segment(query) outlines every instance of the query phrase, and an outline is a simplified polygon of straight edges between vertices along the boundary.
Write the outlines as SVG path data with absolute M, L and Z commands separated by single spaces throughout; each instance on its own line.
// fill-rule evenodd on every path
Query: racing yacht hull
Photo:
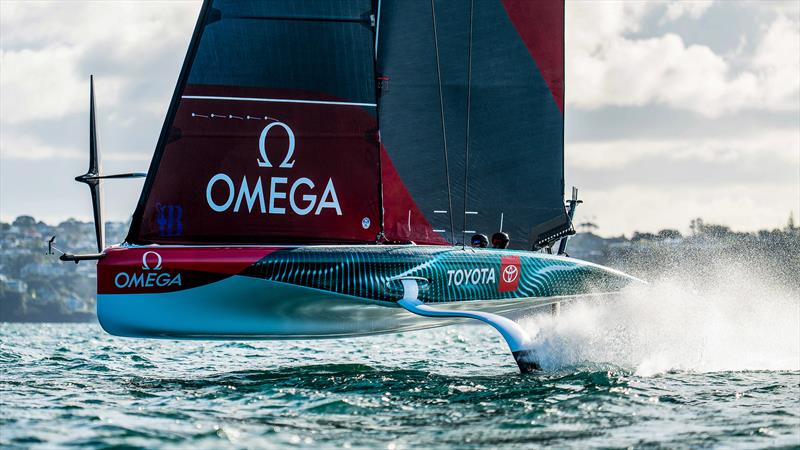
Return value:
M 121 336 L 184 339 L 305 339 L 350 337 L 420 329 L 446 325 L 462 320 L 456 317 L 429 319 L 410 313 L 397 304 L 403 295 L 402 279 L 415 279 L 419 285 L 419 301 L 443 311 L 473 310 L 513 317 L 534 308 L 578 297 L 614 293 L 639 280 L 614 270 L 571 258 L 523 251 L 404 245 L 400 246 L 206 247 L 190 246 L 115 247 L 108 249 L 98 264 L 97 318 L 108 333 Z

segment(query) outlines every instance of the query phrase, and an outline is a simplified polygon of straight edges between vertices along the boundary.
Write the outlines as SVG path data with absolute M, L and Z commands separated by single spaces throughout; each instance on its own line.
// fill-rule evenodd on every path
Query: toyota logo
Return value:
M 160 270 L 162 265 L 162 259 L 161 255 L 154 251 L 148 251 L 143 254 L 142 259 L 142 270 Z M 155 256 L 155 262 L 156 262 L 155 266 L 151 268 L 148 262 L 148 255 L 152 255 L 151 254 Z M 151 259 L 152 262 L 152 258 Z
M 512 283 L 518 278 L 519 272 L 517 266 L 513 265 L 508 265 L 503 269 L 502 276 L 504 283 Z

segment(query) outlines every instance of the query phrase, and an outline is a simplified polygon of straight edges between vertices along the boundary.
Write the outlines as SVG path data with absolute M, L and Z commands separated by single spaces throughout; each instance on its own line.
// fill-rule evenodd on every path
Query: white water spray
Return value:
M 534 316 L 521 321 L 532 334 L 536 334 L 536 349 L 545 370 L 554 370 L 582 364 L 611 364 L 631 369 L 638 375 L 647 376 L 672 370 L 701 372 L 755 370 L 800 370 L 800 301 L 796 287 L 774 286 L 769 277 L 740 269 L 719 268 L 704 274 L 704 279 L 687 280 L 685 275 L 664 277 L 645 286 L 636 287 L 616 298 L 598 302 L 581 302 L 565 307 L 558 318 L 547 315 Z

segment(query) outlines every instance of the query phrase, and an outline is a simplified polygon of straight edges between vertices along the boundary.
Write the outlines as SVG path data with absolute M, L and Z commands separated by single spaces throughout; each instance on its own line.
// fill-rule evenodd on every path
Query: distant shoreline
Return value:
M 38 318 L 29 316 L 17 318 L 10 318 L 4 317 L 0 318 L 0 324 L 17 324 L 21 323 L 34 324 L 44 323 L 55 324 L 63 323 L 63 324 L 86 323 L 95 323 L 99 325 L 95 313 L 85 313 L 85 314 L 65 316 L 66 317 L 52 318 Z
M 706 223 L 698 218 L 690 223 L 691 234 L 685 235 L 677 230 L 665 229 L 655 233 L 635 232 L 630 239 L 623 236 L 608 239 L 593 233 L 599 227 L 590 221 L 575 225 L 581 232 L 570 238 L 567 252 L 573 257 L 618 269 L 642 279 L 654 280 L 667 274 L 682 277 L 688 274 L 704 273 L 713 278 L 713 269 L 747 266 L 747 271 L 773 277 L 776 284 L 795 292 L 800 292 L 796 274 L 800 272 L 800 230 L 791 215 L 785 227 L 751 233 L 736 232 L 726 226 Z M 52 255 L 45 255 L 46 241 L 57 235 L 57 244 L 62 248 L 79 253 L 96 251 L 93 223 L 69 220 L 54 226 L 38 221 L 30 216 L 20 216 L 11 223 L 0 222 L 0 323 L 96 323 L 96 272 L 94 263 L 65 264 Z M 119 222 L 105 222 L 108 242 L 122 242 L 127 232 L 127 224 Z

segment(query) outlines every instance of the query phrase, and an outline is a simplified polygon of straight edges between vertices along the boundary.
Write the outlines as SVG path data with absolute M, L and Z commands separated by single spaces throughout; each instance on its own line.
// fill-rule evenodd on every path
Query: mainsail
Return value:
M 378 48 L 378 71 L 385 80 L 379 100 L 382 142 L 392 164 L 419 208 L 410 212 L 390 195 L 384 195 L 386 235 L 424 242 L 431 232 L 423 224 L 428 223 L 445 238 L 462 242 L 475 232 L 489 234 L 502 230 L 510 234 L 512 248 L 532 249 L 571 229 L 563 207 L 563 98 L 564 6 L 562 1 L 494 0 L 464 1 L 456 0 L 431 2 L 421 1 L 383 0 Z M 468 87 L 471 97 L 468 115 Z M 466 137 L 467 120 L 471 126 Z
M 139 244 L 348 243 L 407 242 L 447 245 L 465 241 L 471 233 L 509 232 L 512 248 L 534 249 L 572 229 L 563 207 L 563 1 L 491 0 L 416 0 L 281 0 L 259 1 L 207 0 L 202 9 L 126 241 Z
M 204 4 L 128 238 L 130 242 L 187 243 L 373 242 L 379 231 L 379 149 L 375 116 L 374 41 L 370 0 L 262 1 L 212 0 Z

